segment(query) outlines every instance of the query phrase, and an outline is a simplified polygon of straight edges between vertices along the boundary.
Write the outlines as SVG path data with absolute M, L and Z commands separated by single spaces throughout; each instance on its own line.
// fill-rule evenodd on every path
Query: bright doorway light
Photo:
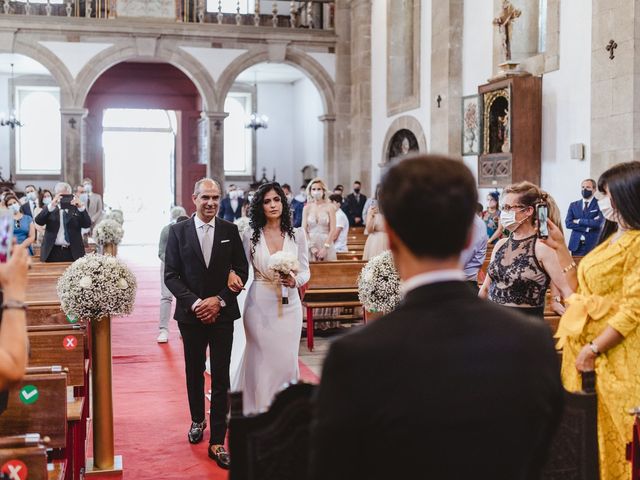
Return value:
M 176 118 L 175 112 L 162 110 L 116 109 L 109 109 L 104 111 L 103 124 L 104 175 L 104 202 L 108 207 L 123 210 L 125 222 L 124 227 L 125 234 L 122 244 L 127 245 L 157 245 L 161 228 L 169 222 L 169 211 L 175 200 L 175 193 L 174 189 Z

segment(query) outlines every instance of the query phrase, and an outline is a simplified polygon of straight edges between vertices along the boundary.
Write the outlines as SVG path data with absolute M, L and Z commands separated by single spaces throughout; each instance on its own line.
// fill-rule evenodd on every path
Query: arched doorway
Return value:
M 105 204 L 125 211 L 125 219 L 143 218 L 147 229 L 139 232 L 134 228 L 125 229 L 125 243 L 152 244 L 157 242 L 160 228 L 169 221 L 168 212 L 172 204 L 183 205 L 188 211 L 192 211 L 191 192 L 194 182 L 205 175 L 207 165 L 201 161 L 198 139 L 202 104 L 197 88 L 186 75 L 174 66 L 164 63 L 124 62 L 111 67 L 98 78 L 87 95 L 85 106 L 88 110 L 86 122 L 86 154 L 83 166 L 84 176 L 92 178 L 96 190 L 105 195 Z
M 225 173 L 227 181 L 247 185 L 265 176 L 270 180 L 275 179 L 281 183 L 289 183 L 295 190 L 303 181 L 303 169 L 310 164 L 318 169 L 319 176 L 326 174 L 325 158 L 324 126 L 321 118 L 325 112 L 322 98 L 316 86 L 305 72 L 287 63 L 271 63 L 263 62 L 245 69 L 238 75 L 226 95 L 223 110 L 230 114 L 225 121 L 225 138 L 224 147 Z M 267 127 L 247 126 L 251 113 L 268 118 Z

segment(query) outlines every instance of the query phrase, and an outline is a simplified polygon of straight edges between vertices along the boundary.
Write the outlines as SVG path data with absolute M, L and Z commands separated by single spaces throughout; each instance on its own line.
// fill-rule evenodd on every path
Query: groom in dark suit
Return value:
M 233 336 L 233 321 L 241 317 L 235 294 L 227 287 L 231 269 L 246 283 L 248 275 L 248 264 L 237 226 L 220 218 L 216 218 L 221 196 L 220 184 L 210 178 L 197 181 L 192 199 L 196 207 L 196 214 L 189 220 L 173 225 L 170 230 L 165 255 L 165 284 L 177 300 L 175 315 L 183 339 L 187 389 L 192 422 L 188 435 L 189 443 L 200 443 L 206 425 L 204 403 L 204 376 L 207 345 L 210 351 L 212 382 L 212 395 L 210 415 L 211 430 L 208 454 L 222 468 L 228 469 L 230 464 L 229 456 L 223 445 L 226 434 L 226 417 L 228 410 L 227 393 L 230 387 L 229 368 Z
M 548 326 L 480 298 L 467 284 L 459 263 L 460 252 L 471 243 L 477 193 L 474 177 L 462 162 L 440 156 L 422 156 L 404 160 L 389 170 L 382 182 L 380 202 L 395 263 L 403 284 L 403 300 L 393 312 L 333 342 L 324 364 L 312 430 L 310 474 L 312 479 L 351 480 L 386 480 L 394 478 L 524 480 L 538 477 L 561 413 L 563 392 L 557 358 Z M 439 228 L 437 236 L 430 227 L 435 223 Z M 429 222 L 415 221 L 429 217 Z

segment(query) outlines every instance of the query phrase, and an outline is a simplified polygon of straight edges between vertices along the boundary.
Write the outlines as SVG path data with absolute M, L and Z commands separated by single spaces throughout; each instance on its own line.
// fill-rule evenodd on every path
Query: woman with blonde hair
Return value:
M 536 205 L 548 202 L 548 195 L 535 185 L 529 182 L 520 182 L 504 189 L 500 221 L 503 228 L 510 232 L 508 238 L 500 240 L 494 248 L 487 275 L 479 294 L 483 298 L 543 320 L 544 314 L 546 292 L 552 281 L 563 296 L 570 294 L 571 290 L 554 249 L 538 240 Z
M 336 228 L 336 213 L 328 197 L 329 192 L 324 181 L 319 178 L 316 178 L 309 183 L 307 190 L 308 201 L 303 210 L 302 227 L 308 236 L 309 256 L 310 261 L 333 261 L 337 259 L 334 245 L 338 232 Z

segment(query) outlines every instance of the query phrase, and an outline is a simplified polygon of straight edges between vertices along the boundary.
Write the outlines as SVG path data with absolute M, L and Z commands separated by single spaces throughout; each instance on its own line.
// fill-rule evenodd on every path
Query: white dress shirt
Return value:
M 341 228 L 339 235 L 334 244 L 336 252 L 348 252 L 347 240 L 349 229 L 349 221 L 347 215 L 339 208 L 336 213 L 336 228 Z
M 407 295 L 411 291 L 423 286 L 436 283 L 455 281 L 466 281 L 466 277 L 464 273 L 461 269 L 447 269 L 445 270 L 437 270 L 416 275 L 401 283 L 400 290 L 403 297 Z
M 61 208 L 59 208 L 59 224 L 60 224 L 56 239 L 54 245 L 67 247 L 70 245 L 65 238 L 64 231 L 64 210 Z M 51 205 L 50 203 L 47 207 L 49 212 L 53 212 L 57 207 Z M 85 206 L 81 208 L 77 208 L 79 212 L 83 212 L 85 210 Z
M 206 223 L 201 220 L 196 213 L 194 217 L 194 221 L 197 234 L 201 250 L 205 231 L 204 226 Z M 210 233 L 212 240 L 215 236 L 215 217 L 207 224 L 210 225 Z M 199 299 L 194 302 L 191 308 L 194 312 L 197 305 L 203 300 Z M 221 307 L 225 307 L 224 301 L 221 301 Z M 211 257 L 214 256 L 212 252 Z

